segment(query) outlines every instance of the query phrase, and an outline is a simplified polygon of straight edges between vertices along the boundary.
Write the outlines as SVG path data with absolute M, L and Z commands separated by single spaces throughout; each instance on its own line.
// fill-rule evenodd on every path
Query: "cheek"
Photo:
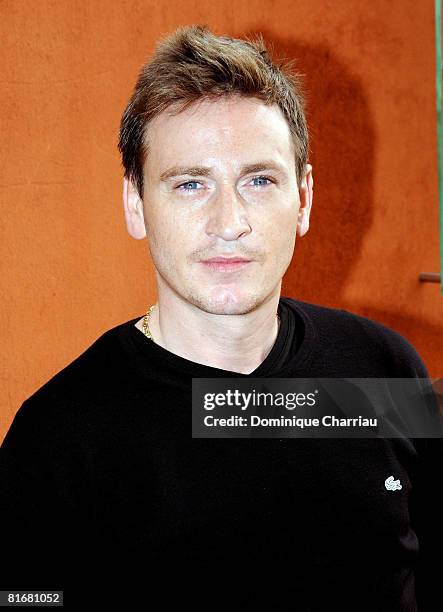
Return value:
M 156 245 L 164 251 L 167 251 L 174 248 L 174 247 L 181 234 L 181 225 L 174 219 L 163 211 L 153 210 L 151 213 L 150 222 L 151 234 Z
M 194 251 L 198 243 L 194 238 L 189 229 L 189 225 L 177 223 L 165 223 L 163 219 L 156 227 L 155 234 L 155 239 L 157 259 L 164 270 L 168 270 L 172 274 L 176 273 L 188 264 L 190 254 Z
M 263 236 L 264 244 L 267 249 L 275 251 L 284 250 L 292 245 L 295 239 L 297 218 L 297 212 L 293 210 L 286 210 L 282 209 L 278 214 L 272 216 L 266 224 Z

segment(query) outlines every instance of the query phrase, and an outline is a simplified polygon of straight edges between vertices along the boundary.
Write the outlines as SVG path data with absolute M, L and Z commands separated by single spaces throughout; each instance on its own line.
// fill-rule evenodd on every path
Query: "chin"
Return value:
M 188 300 L 203 311 L 211 314 L 226 315 L 235 315 L 246 314 L 255 309 L 258 305 L 264 301 L 264 298 L 255 294 L 251 295 L 241 294 L 239 295 L 232 292 L 224 291 L 218 295 L 206 296 L 189 296 Z

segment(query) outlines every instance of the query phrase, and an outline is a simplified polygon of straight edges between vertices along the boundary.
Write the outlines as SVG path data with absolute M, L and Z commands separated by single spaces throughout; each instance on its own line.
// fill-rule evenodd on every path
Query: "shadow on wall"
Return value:
M 275 59 L 295 58 L 294 68 L 302 74 L 302 86 L 306 96 L 306 112 L 310 135 L 310 161 L 313 165 L 314 197 L 308 240 L 297 240 L 293 259 L 283 281 L 282 295 L 292 296 L 305 301 L 328 306 L 346 308 L 343 293 L 354 261 L 359 258 L 364 238 L 372 224 L 374 207 L 374 189 L 375 131 L 367 99 L 362 84 L 326 46 L 312 47 L 280 39 L 273 32 L 261 29 L 264 39 L 271 42 L 270 49 Z M 439 354 L 438 343 L 443 344 L 443 328 L 406 314 L 392 304 L 381 304 L 377 307 L 359 308 L 358 313 L 394 329 L 404 336 L 415 346 L 426 363 Z M 434 376 L 442 376 L 441 372 L 434 372 Z M 417 278 L 417 297 L 420 288 Z
M 328 47 L 311 47 L 280 41 L 273 33 L 261 30 L 266 41 L 272 41 L 270 47 L 274 58 L 295 58 L 294 69 L 302 74 L 302 87 L 305 92 L 307 104 L 306 113 L 310 135 L 310 152 L 309 159 L 313 166 L 314 186 L 314 199 L 308 240 L 297 239 L 294 256 L 285 277 L 291 295 L 303 300 L 324 305 L 338 305 L 354 261 L 359 255 L 365 234 L 371 226 L 374 206 L 373 184 L 375 136 L 367 101 L 361 84 L 333 54 Z

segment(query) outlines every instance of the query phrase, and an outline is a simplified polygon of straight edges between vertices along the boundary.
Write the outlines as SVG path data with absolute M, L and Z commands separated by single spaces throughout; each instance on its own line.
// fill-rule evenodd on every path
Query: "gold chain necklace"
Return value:
M 149 309 L 143 319 L 143 325 L 142 323 L 143 333 L 147 336 L 145 337 L 149 338 L 155 342 L 155 341 L 150 331 L 149 326 L 149 322 L 150 316 L 155 306 L 155 304 L 149 308 Z
M 143 319 L 142 328 L 143 332 L 147 338 L 148 338 L 155 342 L 155 341 L 150 331 L 149 327 L 149 323 L 150 317 L 152 312 L 155 307 L 154 303 L 148 310 Z M 280 327 L 280 317 L 278 313 L 275 315 L 277 316 L 278 324 L 278 330 Z

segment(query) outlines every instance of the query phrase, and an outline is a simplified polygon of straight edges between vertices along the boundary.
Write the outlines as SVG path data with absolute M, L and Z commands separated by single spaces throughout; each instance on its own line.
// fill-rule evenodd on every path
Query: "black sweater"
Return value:
M 333 609 L 412 612 L 443 609 L 441 591 L 442 441 L 438 439 L 194 439 L 191 434 L 191 378 L 244 377 L 327 377 L 428 378 L 428 372 L 413 346 L 398 333 L 366 318 L 348 312 L 281 297 L 279 305 L 281 324 L 276 342 L 263 363 L 251 374 L 232 372 L 189 361 L 148 340 L 134 325 L 140 316 L 105 332 L 82 354 L 28 398 L 19 409 L 1 447 L 2 524 L 5 567 L 0 589 L 64 589 L 65 608 L 80 609 L 81 597 L 118 600 L 129 609 L 151 604 L 159 595 L 167 609 L 172 604 L 214 607 L 223 601 L 248 610 L 265 606 L 303 612 Z M 388 491 L 383 482 L 391 474 L 402 482 L 402 490 Z

